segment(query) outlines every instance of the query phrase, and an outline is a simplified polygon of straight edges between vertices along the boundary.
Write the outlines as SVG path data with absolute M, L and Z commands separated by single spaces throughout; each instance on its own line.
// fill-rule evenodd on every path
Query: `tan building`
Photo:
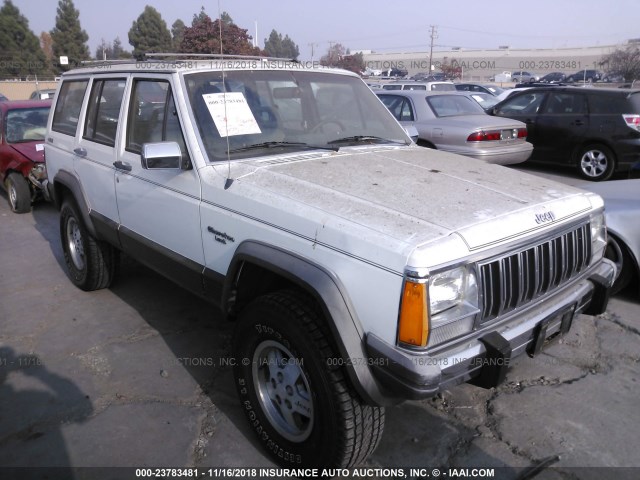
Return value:
M 487 81 L 495 75 L 505 72 L 524 71 L 542 75 L 552 72 L 574 73 L 583 69 L 607 70 L 599 64 L 604 56 L 626 46 L 626 44 L 577 48 L 533 49 L 513 49 L 507 46 L 492 50 L 456 49 L 434 52 L 432 60 L 433 71 L 438 71 L 443 62 L 459 65 L 462 69 L 462 78 L 466 81 Z M 416 73 L 429 71 L 429 52 L 391 53 L 377 53 L 369 51 L 362 51 L 366 66 L 373 69 L 386 70 L 393 68 L 406 69 L 410 76 Z
M 10 100 L 24 100 L 29 99 L 31 94 L 36 90 L 53 89 L 57 88 L 57 82 L 53 81 L 42 81 L 38 82 L 34 81 L 23 81 L 11 80 L 9 81 L 0 81 L 0 93 L 2 94 Z

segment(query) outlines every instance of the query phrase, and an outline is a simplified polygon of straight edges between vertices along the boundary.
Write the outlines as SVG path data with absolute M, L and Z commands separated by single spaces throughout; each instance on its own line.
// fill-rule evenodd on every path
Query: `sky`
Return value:
M 429 50 L 431 26 L 435 26 L 434 52 L 459 47 L 466 49 L 493 49 L 507 45 L 513 48 L 553 48 L 614 45 L 632 38 L 640 38 L 640 0 L 535 0 L 531 2 L 513 1 L 494 2 L 487 0 L 398 0 L 394 2 L 374 0 L 187 0 L 74 0 L 75 7 L 79 10 L 81 27 L 89 34 L 89 45 L 92 56 L 102 40 L 110 42 L 119 37 L 125 50 L 133 50 L 128 41 L 128 30 L 148 3 L 158 10 L 170 29 L 175 20 L 180 19 L 189 26 L 193 18 L 203 8 L 214 19 L 220 12 L 227 11 L 236 24 L 258 39 L 260 48 L 273 29 L 291 38 L 299 47 L 301 60 L 317 59 L 327 52 L 330 45 L 336 42 L 351 50 L 370 50 L 385 53 Z M 36 35 L 54 28 L 58 0 L 12 0 L 29 22 L 29 26 Z

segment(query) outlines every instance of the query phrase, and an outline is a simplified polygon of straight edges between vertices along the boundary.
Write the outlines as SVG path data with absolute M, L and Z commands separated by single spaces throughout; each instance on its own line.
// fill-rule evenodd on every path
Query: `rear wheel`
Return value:
M 243 408 L 253 429 L 264 446 L 279 464 L 292 466 L 345 468 L 362 463 L 375 449 L 382 435 L 384 423 L 384 408 L 366 405 L 355 392 L 347 379 L 345 369 L 330 342 L 328 333 L 323 328 L 321 316 L 313 301 L 300 293 L 289 290 L 265 295 L 256 299 L 241 312 L 234 338 L 236 384 Z
M 108 287 L 111 283 L 115 276 L 118 262 L 118 252 L 111 246 L 92 237 L 86 228 L 75 204 L 66 200 L 62 206 L 60 214 L 60 223 L 61 239 L 64 256 L 70 280 L 79 288 L 86 291 L 92 291 Z
M 615 157 L 612 151 L 606 146 L 598 144 L 592 144 L 581 149 L 578 154 L 578 172 L 585 179 L 593 181 L 599 181 L 608 180 L 613 174 L 615 167 Z
M 12 172 L 7 177 L 5 181 L 5 186 L 7 193 L 8 201 L 12 211 L 16 213 L 28 213 L 31 209 L 31 191 L 26 179 L 18 173 Z

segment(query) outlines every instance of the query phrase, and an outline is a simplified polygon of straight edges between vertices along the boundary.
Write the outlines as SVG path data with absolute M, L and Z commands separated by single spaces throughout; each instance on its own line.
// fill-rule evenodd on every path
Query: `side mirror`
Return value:
M 181 170 L 182 154 L 180 147 L 177 142 L 163 142 L 159 143 L 147 143 L 142 146 L 141 161 L 143 169 L 162 169 Z

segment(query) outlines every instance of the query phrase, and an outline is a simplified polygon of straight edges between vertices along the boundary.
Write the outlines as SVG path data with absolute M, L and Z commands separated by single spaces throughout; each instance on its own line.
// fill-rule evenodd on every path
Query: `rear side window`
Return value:
M 628 97 L 628 101 L 630 102 L 632 108 L 632 112 L 623 112 L 626 113 L 636 113 L 640 114 L 640 92 L 638 92 L 633 94 Z
M 412 107 L 409 100 L 403 97 L 394 95 L 380 95 L 379 97 L 384 104 L 398 121 L 414 121 L 415 119 Z
M 66 81 L 62 84 L 54 112 L 52 124 L 52 130 L 61 133 L 75 136 L 85 92 L 88 84 L 88 80 L 81 80 L 79 81 Z
M 83 138 L 114 147 L 123 95 L 126 83 L 126 79 L 108 79 L 104 80 L 94 81 L 92 88 L 87 111 L 87 117 L 84 134 Z
M 590 113 L 595 114 L 619 114 L 640 113 L 640 97 L 634 94 L 631 98 L 636 97 L 635 104 L 635 108 L 632 109 L 628 104 L 629 100 L 621 95 L 589 95 L 589 101 Z

